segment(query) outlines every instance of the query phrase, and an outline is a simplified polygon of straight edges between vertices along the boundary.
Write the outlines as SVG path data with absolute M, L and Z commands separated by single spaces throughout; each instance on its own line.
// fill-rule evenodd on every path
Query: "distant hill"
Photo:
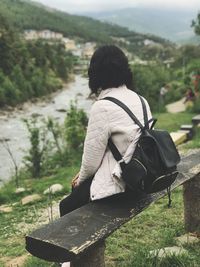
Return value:
M 140 34 L 130 30 L 124 27 L 115 25 L 108 23 L 104 23 L 92 18 L 81 16 L 73 15 L 53 9 L 37 3 L 31 1 L 25 0 L 26 1 L 18 0 L 0 0 L 0 14 L 8 18 L 9 21 L 22 31 L 22 30 L 27 29 L 34 29 L 39 30 L 48 29 L 60 32 L 64 34 L 64 36 L 81 38 L 85 41 L 95 41 L 99 43 L 106 43 L 113 42 L 113 39 L 110 37 L 120 37 L 129 38 L 133 43 L 135 39 L 140 41 L 140 43 L 146 39 L 150 39 L 161 44 L 166 45 L 170 43 L 162 38 L 150 35 Z
M 179 43 L 183 45 L 185 44 L 200 45 L 200 36 L 195 35 L 190 38 L 186 39 L 184 39 L 180 40 Z
M 191 27 L 191 23 L 192 19 L 196 18 L 197 11 L 185 10 L 178 10 L 143 8 L 129 8 L 110 12 L 90 13 L 85 14 L 96 19 L 103 21 L 111 22 L 119 25 L 127 27 L 131 30 L 143 33 L 148 33 L 156 35 L 172 41 L 179 42 L 189 40 L 194 37 L 193 29 Z

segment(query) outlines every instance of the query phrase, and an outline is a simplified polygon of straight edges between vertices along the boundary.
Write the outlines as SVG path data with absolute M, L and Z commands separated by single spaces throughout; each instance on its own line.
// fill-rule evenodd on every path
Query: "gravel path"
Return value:
M 166 108 L 169 113 L 175 113 L 182 112 L 186 110 L 186 105 L 184 103 L 185 98 L 182 98 L 182 99 L 173 103 L 166 105 Z

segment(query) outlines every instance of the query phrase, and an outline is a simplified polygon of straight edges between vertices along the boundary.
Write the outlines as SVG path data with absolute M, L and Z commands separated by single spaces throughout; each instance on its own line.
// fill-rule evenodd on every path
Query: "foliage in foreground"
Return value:
M 52 118 L 48 118 L 48 120 L 37 121 L 35 118 L 29 121 L 25 119 L 25 123 L 29 134 L 29 139 L 31 145 L 27 155 L 25 157 L 25 163 L 28 171 L 34 179 L 42 176 L 50 174 L 54 169 L 54 173 L 57 167 L 68 166 L 72 163 L 74 158 L 79 158 L 82 153 L 84 138 L 85 138 L 86 128 L 88 120 L 86 113 L 81 109 L 77 108 L 76 104 L 71 103 L 69 110 L 67 112 L 64 124 L 60 125 L 54 120 Z
M 172 193 L 172 208 L 167 209 L 167 198 L 161 199 L 151 206 L 138 216 L 122 227 L 107 239 L 106 262 L 107 267 L 176 267 L 196 267 L 200 266 L 200 256 L 199 243 L 195 245 L 187 245 L 183 247 L 188 250 L 188 254 L 181 257 L 170 256 L 165 259 L 161 260 L 156 257 L 152 259 L 149 255 L 149 251 L 156 249 L 175 245 L 175 237 L 185 234 L 183 222 L 183 208 L 182 189 L 180 187 Z M 64 191 L 53 196 L 52 202 L 57 204 L 65 194 L 70 191 L 70 182 L 72 177 L 78 170 L 80 166 L 80 158 L 76 158 L 70 165 L 57 168 L 56 172 L 41 179 L 31 179 L 24 174 L 21 174 L 20 185 L 25 187 L 28 191 L 19 195 L 14 194 L 15 186 L 14 180 L 4 187 L 0 189 L 0 203 L 5 203 L 13 205 L 13 212 L 6 214 L 0 213 L 0 266 L 5 267 L 4 260 L 15 258 L 26 254 L 24 246 L 24 235 L 31 231 L 32 228 L 37 228 L 41 218 L 48 206 L 50 205 L 48 196 L 43 194 L 44 190 L 54 183 L 61 183 L 64 187 Z M 193 115 L 190 113 L 180 113 L 178 114 L 157 114 L 158 120 L 158 127 L 167 129 L 170 131 L 177 130 L 182 122 L 189 123 Z M 56 267 L 56 264 L 43 261 L 29 255 L 23 267 Z M 22 197 L 32 193 L 37 193 L 42 195 L 42 200 L 34 204 L 23 207 L 20 203 Z M 48 217 L 44 219 L 48 222 Z

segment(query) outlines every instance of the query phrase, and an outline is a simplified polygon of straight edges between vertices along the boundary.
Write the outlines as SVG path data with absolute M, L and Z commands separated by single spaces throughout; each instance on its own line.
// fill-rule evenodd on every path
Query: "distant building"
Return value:
M 81 58 L 86 60 L 90 59 L 94 52 L 96 47 L 96 43 L 90 42 L 85 43 L 81 44 L 78 44 L 72 39 L 64 37 L 63 34 L 46 29 L 47 30 L 38 31 L 30 29 L 24 31 L 24 36 L 26 40 L 33 40 L 42 39 L 46 40 L 50 43 L 52 42 L 50 41 L 58 40 L 62 41 L 64 45 L 66 50 L 71 52 L 74 55 Z
M 63 34 L 56 32 L 54 33 L 55 35 L 56 36 L 53 38 L 57 39 L 61 39 L 59 40 L 63 39 Z
M 39 38 L 46 39 L 53 39 L 54 37 L 54 33 L 49 30 L 43 30 L 45 31 L 40 31 L 39 34 Z
M 40 38 L 42 39 L 51 40 L 61 40 L 63 38 L 63 34 L 56 32 L 55 32 L 48 30 L 38 31 L 30 29 L 31 30 L 26 30 L 24 31 L 24 35 L 26 40 L 36 40 Z
M 24 36 L 26 40 L 34 40 L 39 38 L 39 35 L 37 31 L 35 30 L 30 30 L 32 29 L 28 30 L 25 30 L 24 32 Z
M 163 46 L 159 43 L 155 42 L 154 41 L 149 39 L 145 39 L 143 42 L 145 46 L 154 47 L 161 47 Z
M 144 42 L 145 47 L 146 46 L 150 46 L 155 44 L 155 42 L 149 39 L 145 39 Z
M 85 58 L 91 58 L 91 57 L 93 54 L 95 50 L 96 44 L 97 43 L 87 42 L 84 46 L 82 50 L 82 57 Z
M 168 59 L 163 62 L 167 67 L 168 68 L 172 67 L 171 66 L 175 61 L 175 59 L 174 58 L 170 58 Z
M 124 44 L 128 45 L 131 43 L 129 41 L 122 37 L 112 37 L 114 36 L 110 37 L 115 41 L 120 43 L 124 43 Z
M 75 51 L 77 49 L 75 41 L 71 39 L 67 38 L 63 38 L 63 40 L 65 47 L 66 50 Z

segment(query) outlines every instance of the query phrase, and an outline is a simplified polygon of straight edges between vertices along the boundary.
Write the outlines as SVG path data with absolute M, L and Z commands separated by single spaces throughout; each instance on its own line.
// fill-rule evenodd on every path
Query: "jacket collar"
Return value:
M 103 90 L 102 89 L 98 97 L 97 96 L 97 100 L 99 100 L 107 96 L 109 93 L 114 92 L 117 90 L 118 92 L 121 91 L 127 90 L 127 87 L 125 85 L 115 88 L 110 88 Z

